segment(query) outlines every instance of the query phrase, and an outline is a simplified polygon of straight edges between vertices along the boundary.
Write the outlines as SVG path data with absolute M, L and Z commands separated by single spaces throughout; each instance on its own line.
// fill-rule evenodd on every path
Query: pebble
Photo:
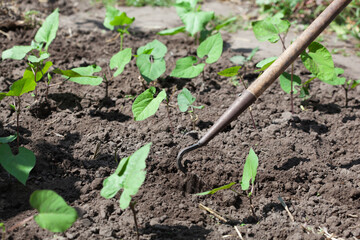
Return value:
M 103 178 L 95 178 L 92 182 L 90 186 L 92 190 L 97 190 L 101 188 L 103 180 Z
M 110 227 L 101 227 L 99 231 L 99 234 L 103 236 L 108 237 L 112 236 L 114 232 L 112 228 Z

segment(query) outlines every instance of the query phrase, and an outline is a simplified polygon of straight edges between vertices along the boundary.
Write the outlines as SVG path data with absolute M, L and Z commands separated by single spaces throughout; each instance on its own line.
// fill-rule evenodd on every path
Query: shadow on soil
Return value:
M 311 130 L 319 134 L 323 134 L 328 132 L 329 130 L 327 126 L 319 123 L 313 120 L 300 120 L 300 122 L 298 123 L 293 124 L 294 127 L 305 132 L 310 133 L 310 129 Z
M 360 165 L 360 157 L 359 159 L 351 161 L 350 163 L 340 165 L 340 168 L 350 169 L 352 167 L 358 165 Z
M 148 234 L 150 235 L 150 239 L 157 239 L 155 240 L 164 239 L 182 240 L 195 239 L 199 239 L 197 240 L 207 239 L 207 235 L 212 231 L 198 226 L 192 226 L 190 227 L 179 225 L 172 226 L 166 225 L 155 224 L 154 226 L 147 226 L 146 228 L 142 230 L 142 234 Z
M 302 158 L 294 157 L 289 159 L 288 158 L 287 162 L 286 162 L 280 167 L 274 166 L 274 169 L 277 170 L 281 170 L 285 171 L 290 169 L 298 165 L 302 162 L 308 162 L 311 160 L 307 158 Z

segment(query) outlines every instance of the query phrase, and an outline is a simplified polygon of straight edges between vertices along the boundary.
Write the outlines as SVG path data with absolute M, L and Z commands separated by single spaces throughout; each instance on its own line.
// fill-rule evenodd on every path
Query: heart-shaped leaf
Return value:
M 0 144 L 0 163 L 4 169 L 8 172 L 23 184 L 26 185 L 26 182 L 28 178 L 30 172 L 33 168 L 35 166 L 36 160 L 35 156 L 33 152 L 23 147 L 19 147 L 19 151 L 17 155 L 13 155 L 10 148 L 8 144 Z
M 201 12 L 188 12 L 181 15 L 180 16 L 181 19 L 185 26 L 186 31 L 192 35 L 190 36 L 193 36 L 200 31 L 205 29 L 206 24 L 211 21 L 214 17 L 214 13 L 213 11 L 209 12 L 199 11 Z
M 132 111 L 134 116 L 134 120 L 137 121 L 141 121 L 155 114 L 159 107 L 161 102 L 166 98 L 166 94 L 165 90 L 163 90 L 158 94 L 156 98 L 154 98 L 156 91 L 155 87 L 150 87 L 150 88 L 146 90 L 137 97 L 134 102 L 132 106 Z
M 193 65 L 198 61 L 196 57 L 194 56 L 187 56 L 189 57 L 182 58 L 177 60 L 176 63 L 175 69 L 172 71 L 170 76 L 174 77 L 183 78 L 193 78 L 199 75 L 203 70 L 205 66 L 205 62 L 197 65 Z
M 281 74 L 279 79 L 280 81 L 280 85 L 283 90 L 287 93 L 290 93 L 291 91 L 291 74 L 285 72 Z M 295 75 L 293 75 L 293 93 L 295 94 L 298 92 L 296 88 L 296 86 L 301 86 L 301 80 L 299 76 Z
M 315 76 L 322 81 L 330 84 L 334 79 L 335 73 L 335 69 L 333 60 L 331 54 L 324 46 L 317 42 L 312 42 L 308 47 L 308 52 L 304 52 L 300 55 L 303 63 L 306 68 Z
M 68 205 L 61 196 L 60 196 L 55 192 L 51 190 L 37 190 L 31 194 L 30 199 L 30 205 L 40 213 L 34 217 L 39 226 L 52 232 L 63 232 L 67 230 L 76 220 L 78 216 L 76 210 Z
M 268 41 L 272 43 L 276 42 L 280 39 L 278 34 L 282 33 L 287 32 L 290 26 L 291 25 L 289 21 L 280 19 L 284 16 L 281 12 L 275 15 L 276 16 L 265 18 L 267 19 L 252 22 L 252 27 L 256 38 L 260 41 Z
M 10 91 L 5 95 L 10 96 L 20 96 L 23 94 L 34 90 L 37 84 L 36 83 L 33 78 L 22 78 L 22 79 L 15 81 L 10 87 Z
M 223 49 L 223 42 L 220 32 L 216 34 L 211 36 L 201 43 L 197 49 L 197 57 L 202 58 L 206 55 L 209 57 L 206 59 L 206 63 L 210 64 L 216 62 L 220 57 L 222 53 Z
M 183 88 L 183 90 L 179 93 L 177 97 L 178 103 L 179 108 L 181 112 L 186 112 L 189 107 L 190 106 L 195 102 L 196 98 L 192 96 L 192 95 L 188 89 L 187 88 Z

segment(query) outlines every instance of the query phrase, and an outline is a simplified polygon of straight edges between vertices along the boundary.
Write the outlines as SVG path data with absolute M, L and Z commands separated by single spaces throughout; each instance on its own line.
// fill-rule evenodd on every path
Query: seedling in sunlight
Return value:
M 254 187 L 255 179 L 257 174 L 258 162 L 258 158 L 256 154 L 252 148 L 251 148 L 245 162 L 243 170 L 243 174 L 241 183 L 241 188 L 243 191 L 247 191 L 247 195 L 249 199 L 252 213 L 255 219 L 257 219 L 254 208 L 252 202 L 252 196 L 254 193 Z M 240 194 L 235 190 L 231 188 L 235 185 L 236 185 L 236 181 L 231 183 L 205 192 L 195 194 L 199 196 L 213 194 L 221 190 L 229 189 L 236 193 L 236 194 Z M 248 191 L 250 187 L 251 184 L 251 189 L 252 190 Z
M 220 32 L 206 39 L 206 40 L 201 43 L 197 49 L 197 58 L 194 56 L 190 56 L 176 60 L 176 64 L 175 69 L 172 71 L 170 76 L 181 78 L 193 78 L 198 76 L 202 72 L 203 72 L 206 64 L 211 64 L 217 62 L 221 55 L 223 50 L 223 42 Z M 197 64 L 199 62 L 199 58 L 204 58 L 206 55 L 205 63 L 201 63 Z
M 55 192 L 51 190 L 36 190 L 31 194 L 30 199 L 30 205 L 38 211 L 38 214 L 28 217 L 17 223 L 5 232 L 11 232 L 20 227 L 24 226 L 28 222 L 33 219 L 40 227 L 55 233 L 60 232 L 64 232 L 71 227 L 73 223 L 77 220 L 78 216 L 76 210 L 68 205 L 62 197 Z M 3 236 L 6 235 L 4 231 Z
M 220 29 L 226 26 L 235 21 L 236 21 L 236 17 L 229 18 L 222 21 L 216 25 L 214 23 L 214 19 L 215 15 L 213 11 L 205 12 L 207 11 L 201 11 L 201 5 L 197 5 L 198 0 L 177 0 L 175 6 L 177 13 L 184 25 L 176 28 L 168 29 L 158 32 L 159 35 L 174 35 L 183 32 L 187 32 L 191 36 L 195 38 L 195 42 L 201 42 L 207 38 L 215 33 L 218 33 Z
M 130 156 L 122 159 L 114 173 L 104 180 L 103 187 L 100 192 L 101 196 L 107 199 L 114 197 L 122 188 L 123 190 L 119 201 L 121 209 L 125 209 L 130 206 L 133 213 L 134 217 L 135 226 L 137 231 L 137 238 L 139 239 L 140 235 L 138 229 L 135 207 L 136 202 L 132 201 L 132 196 L 136 194 L 143 183 L 145 179 L 146 175 L 146 171 L 144 170 L 146 166 L 145 162 L 148 156 L 150 149 L 152 143 L 148 143 L 139 149 L 134 153 Z
M 45 97 L 47 101 L 48 88 L 52 79 L 51 73 L 58 73 L 68 76 L 70 80 L 82 84 L 97 85 L 102 82 L 102 78 L 98 77 L 93 77 L 90 73 L 88 77 L 81 74 L 83 68 L 78 68 L 72 69 L 78 73 L 76 75 L 70 74 L 71 70 L 64 70 L 56 69 L 50 72 L 49 70 L 54 64 L 50 61 L 45 62 L 46 59 L 50 57 L 48 49 L 53 40 L 55 39 L 59 23 L 59 10 L 55 9 L 45 20 L 37 32 L 30 46 L 15 46 L 3 52 L 2 57 L 3 60 L 7 59 L 20 60 L 26 57 L 30 53 L 27 59 L 28 61 L 28 66 L 23 74 L 23 78 L 19 80 L 22 84 L 26 84 L 28 89 L 31 85 L 32 89 L 26 92 L 35 90 L 35 97 L 37 97 L 36 87 L 37 83 L 45 76 L 47 76 L 46 85 L 47 83 L 46 95 Z M 14 96 L 9 93 L 5 96 Z M 1 93 L 0 98 L 1 99 L 4 93 Z M 76 77 L 76 79 L 70 79 L 72 77 Z M 68 74 L 62 74 L 67 72 Z
M 195 113 L 195 109 L 203 109 L 204 107 L 203 105 L 199 106 L 194 106 L 193 103 L 195 102 L 196 98 L 192 96 L 190 92 L 187 88 L 183 88 L 183 90 L 179 93 L 177 97 L 178 103 L 179 108 L 181 112 L 188 112 L 190 116 L 193 128 L 194 130 L 195 128 L 195 123 L 196 123 L 198 119 L 198 115 Z
M 131 35 L 130 34 L 128 30 L 133 22 L 135 21 L 135 20 L 134 16 L 133 18 L 128 17 L 126 13 L 122 12 L 115 8 L 109 5 L 106 8 L 106 14 L 103 25 L 107 28 L 111 30 L 115 30 L 119 33 L 120 39 L 120 51 L 124 50 L 123 49 L 123 41 L 125 34 Z

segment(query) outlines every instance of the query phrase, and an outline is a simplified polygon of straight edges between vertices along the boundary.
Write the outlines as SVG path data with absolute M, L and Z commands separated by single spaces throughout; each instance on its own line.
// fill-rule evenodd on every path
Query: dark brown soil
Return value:
M 163 37 L 151 32 L 143 32 L 132 30 L 132 36 L 125 37 L 125 47 L 132 47 L 133 51 L 156 38 L 167 46 L 167 72 L 153 84 L 159 89 L 165 89 L 169 95 L 176 89 L 169 104 L 176 106 L 176 97 L 183 87 L 187 87 L 197 99 L 195 104 L 206 106 L 197 112 L 199 119 L 194 130 L 188 115 L 180 112 L 178 108 L 169 108 L 169 119 L 166 104 L 161 105 L 156 115 L 140 122 L 134 122 L 131 110 L 133 100 L 127 95 L 136 96 L 144 90 L 134 59 L 125 69 L 124 73 L 110 81 L 109 90 L 110 99 L 105 100 L 105 83 L 98 86 L 83 86 L 70 82 L 62 83 L 61 77 L 55 77 L 49 92 L 48 101 L 45 105 L 45 83 L 39 83 L 41 104 L 34 104 L 34 98 L 26 95 L 23 102 L 32 107 L 21 112 L 21 145 L 35 152 L 37 162 L 25 187 L 0 167 L 0 220 L 9 228 L 26 217 L 36 213 L 28 203 L 30 194 L 36 189 L 52 189 L 78 210 L 80 217 L 71 228 L 62 234 L 54 234 L 40 228 L 33 220 L 7 235 L 7 239 L 136 239 L 136 234 L 131 209 L 121 210 L 118 203 L 119 195 L 108 201 L 100 196 L 101 182 L 114 171 L 117 165 L 114 159 L 116 149 L 120 159 L 129 155 L 149 141 L 153 143 L 147 162 L 147 177 L 135 199 L 141 239 L 239 239 L 234 227 L 238 227 L 244 239 L 325 239 L 319 228 L 326 229 L 329 233 L 345 239 L 360 238 L 360 111 L 359 90 L 350 92 L 349 108 L 344 107 L 344 93 L 342 88 L 326 85 L 318 81 L 314 82 L 311 89 L 311 98 L 304 102 L 295 97 L 295 115 L 290 114 L 290 97 L 281 90 L 277 81 L 260 97 L 251 109 L 258 129 L 254 129 L 248 110 L 206 146 L 185 156 L 188 163 L 189 172 L 186 176 L 177 169 L 175 159 L 179 150 L 196 142 L 237 97 L 242 90 L 241 86 L 235 87 L 225 78 L 218 76 L 217 72 L 233 65 L 228 58 L 240 54 L 226 47 L 221 59 L 216 63 L 206 68 L 205 76 L 189 80 L 171 78 L 169 75 L 177 58 L 195 54 L 196 47 L 190 38 L 183 35 Z M 101 73 L 110 76 L 107 70 L 110 57 L 119 50 L 119 41 L 106 41 L 114 37 L 114 33 L 97 29 L 90 31 L 73 31 L 70 35 L 67 29 L 61 28 L 50 48 L 51 58 L 55 66 L 65 69 L 96 63 L 103 68 Z M 194 193 L 211 189 L 241 179 L 244 162 L 251 146 L 259 156 L 259 166 L 253 202 L 257 219 L 252 216 L 248 196 L 238 188 L 239 194 L 229 191 L 219 192 L 211 196 L 195 196 Z M 0 91 L 7 91 L 12 82 L 20 78 L 26 62 L 7 60 L 0 63 Z M 0 34 L 0 46 L 1 52 L 15 45 L 30 44 L 36 31 L 24 28 L 6 30 L 12 39 Z M 16 133 L 15 113 L 7 106 L 13 100 L 9 98 L 0 102 L 0 137 Z M 257 78 L 253 73 L 254 64 L 262 58 L 258 56 L 248 65 L 245 81 L 250 82 Z M 218 212 L 229 221 L 225 223 L 198 207 L 200 203 Z M 283 198 L 296 221 L 292 221 L 278 199 L 279 195 Z M 310 74 L 297 63 L 296 72 L 304 76 Z M 93 159 L 97 144 L 101 144 L 98 156 Z M 228 35 L 224 32 L 223 37 L 226 42 Z M 61 10 L 68 14 L 72 14 L 70 10 Z

